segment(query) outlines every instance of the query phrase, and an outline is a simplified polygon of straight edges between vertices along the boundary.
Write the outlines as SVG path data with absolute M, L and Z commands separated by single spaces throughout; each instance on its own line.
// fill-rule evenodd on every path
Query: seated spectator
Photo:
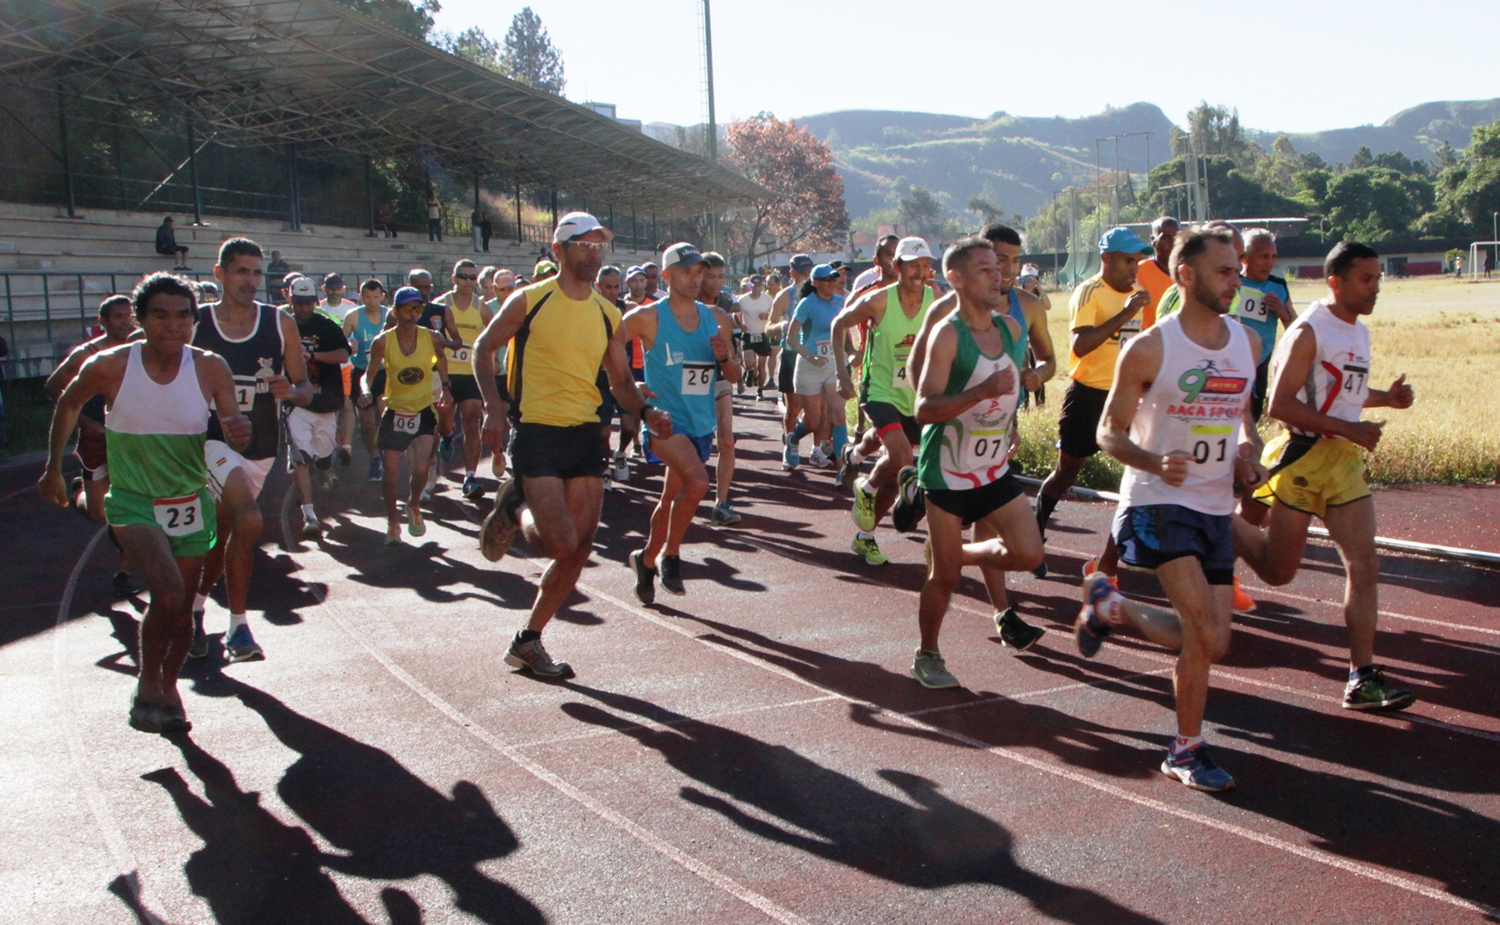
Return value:
M 271 250 L 271 261 L 264 267 L 264 274 L 268 295 L 268 301 L 274 304 L 286 301 L 283 294 L 284 287 L 289 281 L 287 277 L 291 269 L 289 264 L 282 256 L 280 250 Z
M 173 227 L 173 216 L 167 215 L 157 230 L 155 248 L 157 253 L 163 256 L 173 256 L 177 261 L 177 265 L 172 268 L 176 271 L 187 271 L 191 269 L 186 264 L 188 248 L 177 244 Z

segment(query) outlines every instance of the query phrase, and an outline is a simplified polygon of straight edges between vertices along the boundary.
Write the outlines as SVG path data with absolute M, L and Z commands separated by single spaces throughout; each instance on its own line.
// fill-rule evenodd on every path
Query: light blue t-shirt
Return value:
M 830 301 L 826 301 L 814 294 L 810 294 L 797 303 L 793 316 L 793 320 L 800 323 L 802 342 L 809 347 L 810 352 L 818 354 L 818 344 L 831 343 L 832 338 L 831 329 L 834 318 L 842 308 L 844 300 L 842 295 L 837 295 Z
M 654 405 L 670 414 L 674 431 L 693 437 L 701 437 L 713 433 L 717 422 L 714 402 L 717 366 L 710 339 L 718 331 L 718 322 L 711 308 L 701 303 L 696 303 L 699 319 L 695 331 L 685 332 L 678 322 L 666 299 L 655 304 L 657 319 L 657 332 L 651 348 L 645 355 L 644 373 L 647 386 L 657 396 L 651 400 Z
M 1267 311 L 1263 304 L 1256 304 L 1242 298 L 1245 289 L 1253 289 L 1263 293 L 1274 293 L 1285 304 L 1290 304 L 1289 289 L 1284 279 L 1272 275 L 1263 281 L 1256 281 L 1241 277 L 1241 303 L 1235 306 L 1235 311 L 1240 321 L 1257 334 L 1261 342 L 1261 352 L 1256 365 L 1264 364 L 1270 359 L 1275 344 L 1279 316 L 1274 312 Z

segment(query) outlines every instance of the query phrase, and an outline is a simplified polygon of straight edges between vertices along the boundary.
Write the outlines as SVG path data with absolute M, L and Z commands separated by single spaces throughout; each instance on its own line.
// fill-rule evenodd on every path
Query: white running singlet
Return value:
M 1287 346 L 1299 327 L 1310 327 L 1314 333 L 1316 345 L 1315 360 L 1307 381 L 1298 386 L 1297 398 L 1313 410 L 1346 421 L 1359 421 L 1368 396 L 1368 377 L 1371 355 L 1368 329 L 1357 319 L 1351 324 L 1338 318 L 1324 300 L 1319 300 L 1292 323 L 1282 341 Z M 1285 361 L 1287 347 L 1277 351 L 1272 364 L 1272 382 L 1276 380 Z M 1331 434 L 1311 433 L 1293 429 L 1295 433 L 1316 437 L 1335 437 Z

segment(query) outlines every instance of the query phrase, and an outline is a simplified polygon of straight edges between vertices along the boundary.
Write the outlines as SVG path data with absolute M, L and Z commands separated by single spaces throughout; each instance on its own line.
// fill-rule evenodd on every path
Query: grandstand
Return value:
M 528 272 L 546 239 L 546 228 L 523 222 L 522 201 L 558 208 L 588 208 L 617 230 L 615 262 L 638 261 L 679 220 L 755 200 L 766 191 L 719 165 L 666 145 L 591 110 L 510 80 L 326 0 L 48 0 L 44 3 L 0 3 L 0 131 L 31 139 L 0 154 L 0 271 L 11 376 L 39 375 L 83 335 L 82 321 L 105 293 L 175 261 L 155 255 L 152 236 L 164 213 L 177 214 L 177 241 L 191 249 L 189 265 L 207 275 L 219 240 L 244 233 L 306 272 L 392 278 L 412 266 L 426 266 L 442 279 L 453 260 L 474 254 L 466 229 L 439 244 L 408 222 L 399 238 L 375 237 L 376 199 L 368 168 L 372 159 L 403 158 L 443 181 L 447 191 L 472 189 L 475 206 L 504 198 L 518 211 L 498 218 L 488 262 Z M 316 223 L 325 196 L 305 163 L 363 160 L 365 189 L 340 188 L 331 223 Z M 235 177 L 234 152 L 258 152 L 262 161 L 287 163 L 281 190 L 264 188 L 265 177 Z M 121 152 L 123 138 L 158 157 L 156 174 L 133 169 Z M 229 169 L 220 186 L 199 183 L 200 168 L 216 152 Z M 181 157 L 163 152 L 162 134 L 179 128 Z M 111 157 L 117 177 L 87 168 Z

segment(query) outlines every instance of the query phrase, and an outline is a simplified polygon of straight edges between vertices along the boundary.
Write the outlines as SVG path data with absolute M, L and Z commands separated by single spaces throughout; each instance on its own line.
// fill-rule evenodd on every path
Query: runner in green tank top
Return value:
M 936 325 L 926 345 L 917 392 L 916 417 L 923 427 L 918 475 L 926 490 L 929 537 L 929 574 L 921 593 L 918 613 L 921 642 L 910 671 L 921 685 L 932 688 L 956 687 L 960 684 L 948 670 L 937 646 L 941 625 L 964 565 L 979 565 L 989 584 L 993 573 L 1033 568 L 1042 558 L 1042 542 L 1021 485 L 1009 467 L 1011 422 L 1018 404 L 1021 374 L 1010 354 L 1021 334 L 1015 320 L 999 314 L 1007 299 L 999 260 L 989 240 L 975 236 L 956 241 L 944 256 L 944 272 L 957 295 L 958 310 L 949 322 Z M 988 539 L 964 544 L 963 528 L 982 522 Z
M 850 547 L 871 566 L 888 562 L 878 548 L 873 531 L 896 499 L 898 473 L 913 462 L 913 447 L 921 436 L 914 415 L 915 391 L 907 370 L 907 359 L 934 295 L 928 284 L 932 274 L 932 254 L 926 242 L 917 236 L 899 240 L 894 258 L 897 277 L 895 284 L 869 291 L 844 309 L 833 321 L 832 338 L 840 343 L 855 326 L 867 326 L 862 380 L 859 394 L 860 404 L 880 442 L 879 456 L 868 478 L 852 482 L 854 498 L 851 515 L 858 530 Z M 844 355 L 834 352 L 840 393 L 845 400 L 856 396 Z M 863 461 L 857 445 L 851 443 L 842 453 L 841 476 Z
M 132 727 L 157 734 L 190 730 L 175 683 L 193 637 L 191 605 L 206 553 L 215 541 L 215 508 L 208 493 L 204 448 L 211 405 L 217 411 L 226 440 L 241 447 L 250 437 L 250 420 L 240 412 L 230 369 L 221 356 L 190 346 L 198 314 L 194 292 L 185 280 L 159 272 L 144 279 L 131 297 L 145 339 L 102 351 L 88 361 L 59 398 L 52 421 L 48 461 L 38 487 L 43 498 L 63 506 L 69 502 L 60 469 L 64 447 L 84 403 L 98 394 L 107 399 L 106 427 L 112 488 L 105 500 L 107 518 L 117 538 L 148 587 L 151 602 L 141 622 L 139 678 L 129 717 Z

